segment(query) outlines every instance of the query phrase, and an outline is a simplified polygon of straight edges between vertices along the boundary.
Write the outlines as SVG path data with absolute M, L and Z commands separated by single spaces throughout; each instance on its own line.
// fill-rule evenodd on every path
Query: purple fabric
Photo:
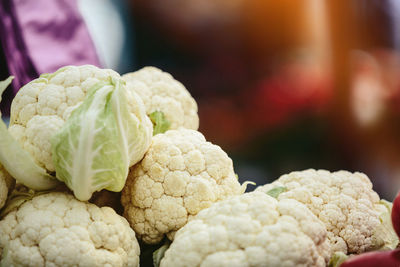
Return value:
M 11 75 L 15 76 L 13 83 L 14 92 L 16 93 L 21 86 L 31 80 L 31 77 L 37 77 L 37 74 L 30 60 L 21 37 L 19 27 L 15 20 L 15 16 L 13 13 L 13 8 L 10 1 L 4 0 L 0 6 L 0 35 L 2 46 L 7 63 L 8 68 Z
M 82 17 L 79 13 L 76 0 L 1 0 L 0 9 L 0 36 L 3 48 L 10 74 L 16 76 L 13 83 L 14 93 L 21 87 L 28 82 L 36 78 L 42 73 L 53 72 L 59 68 L 66 65 L 78 65 L 89 64 L 100 66 L 99 60 L 93 43 Z

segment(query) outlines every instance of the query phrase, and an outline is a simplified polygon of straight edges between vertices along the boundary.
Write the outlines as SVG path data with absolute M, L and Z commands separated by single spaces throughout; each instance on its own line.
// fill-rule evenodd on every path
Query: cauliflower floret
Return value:
M 118 215 L 110 208 L 106 207 L 100 208 L 94 205 L 76 200 L 72 195 L 58 192 L 53 192 L 35 197 L 7 215 L 0 223 L 0 250 L 3 249 L 2 266 L 108 266 L 139 266 L 139 259 L 140 249 L 133 230 L 129 226 L 128 222 L 122 217 Z
M 310 212 L 306 206 L 295 200 L 287 199 L 279 201 L 261 192 L 251 192 L 216 203 L 207 209 L 200 211 L 197 216 L 177 232 L 173 242 L 161 261 L 161 267 L 177 266 L 227 266 L 271 266 L 287 267 L 298 266 L 325 266 L 328 261 L 330 248 L 326 238 L 327 232 L 325 226 Z
M 7 199 L 7 197 L 8 195 L 15 183 L 15 181 L 8 173 L 0 163 L 0 209 L 3 207 Z
M 145 67 L 138 71 L 131 73 L 127 73 L 121 77 L 127 82 L 127 86 L 137 92 L 143 100 L 146 107 L 146 111 L 148 115 L 156 111 L 162 111 L 167 119 L 171 124 L 169 129 L 178 129 L 179 127 L 183 127 L 189 129 L 197 130 L 199 126 L 199 118 L 197 112 L 197 104 L 185 87 L 180 82 L 176 80 L 168 73 L 164 72 L 157 68 L 153 67 Z
M 45 168 L 49 172 L 55 172 L 55 167 L 52 159 L 51 146 L 51 137 L 60 130 L 73 111 L 83 102 L 89 89 L 99 82 L 108 80 L 112 78 L 121 79 L 120 75 L 114 71 L 109 69 L 100 69 L 91 65 L 84 65 L 82 66 L 67 66 L 60 69 L 52 74 L 45 74 L 23 86 L 16 95 L 11 106 L 11 114 L 9 130 L 10 134 L 19 142 L 23 149 L 29 152 L 33 157 L 38 165 Z M 144 115 L 145 109 L 143 102 L 137 94 L 129 94 L 127 100 L 130 106 L 130 110 L 144 126 L 147 135 L 151 136 L 152 124 L 148 117 Z M 136 156 L 142 157 L 148 146 L 144 146 L 138 152 Z M 137 162 L 137 158 L 131 158 L 131 165 Z M 140 153 L 142 149 L 144 153 Z
M 201 210 L 208 207 L 215 202 L 224 199 L 229 196 L 241 194 L 242 189 L 234 172 L 232 161 L 224 151 L 218 146 L 206 141 L 203 135 L 196 131 L 182 128 L 178 130 L 171 130 L 153 137 L 151 145 L 142 161 L 131 168 L 122 194 L 121 201 L 124 208 L 124 214 L 139 237 L 147 243 L 157 243 L 167 234 L 168 238 L 172 239 L 175 232 L 188 222 L 187 221 Z
M 279 194 L 278 199 L 296 199 L 304 204 L 326 225 L 328 232 L 328 238 L 331 242 L 332 252 L 355 253 L 361 253 L 369 250 L 376 249 L 383 245 L 382 238 L 379 238 L 377 229 L 381 224 L 381 214 L 391 214 L 385 206 L 380 203 L 380 199 L 378 195 L 372 188 L 372 183 L 366 175 L 358 172 L 352 173 L 345 171 L 331 172 L 324 170 L 317 170 L 309 169 L 309 170 L 293 172 L 282 176 L 277 180 L 272 183 L 257 188 L 256 191 L 267 192 L 273 188 L 278 187 L 284 187 L 287 191 Z M 388 238 L 397 239 L 393 231 L 393 236 Z

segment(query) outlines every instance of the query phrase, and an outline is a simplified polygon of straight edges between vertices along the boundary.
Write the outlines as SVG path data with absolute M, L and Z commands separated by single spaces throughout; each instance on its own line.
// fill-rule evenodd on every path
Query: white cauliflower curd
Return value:
M 201 210 L 210 206 L 215 202 L 222 200 L 230 196 L 241 194 L 243 190 L 234 172 L 232 161 L 224 151 L 218 146 L 206 141 L 203 135 L 197 131 L 182 128 L 178 130 L 170 130 L 163 134 L 159 134 L 153 137 L 150 147 L 142 161 L 131 168 L 121 198 L 121 202 L 124 208 L 124 215 L 140 238 L 147 243 L 155 244 L 162 240 L 165 234 L 172 240 L 175 232 L 188 222 L 188 220 Z
M 127 89 L 126 84 L 116 72 L 89 65 L 81 66 L 66 66 L 51 74 L 44 74 L 22 87 L 12 102 L 10 124 L 8 131 L 4 124 L 0 124 L 0 162 L 17 181 L 35 190 L 47 190 L 56 186 L 56 179 L 62 181 L 73 191 L 76 198 L 83 201 L 89 200 L 94 192 L 104 189 L 119 193 L 124 185 L 130 167 L 142 159 L 150 144 L 153 133 L 153 125 L 146 113 L 144 104 L 140 97 L 132 90 Z M 10 83 L 12 76 L 4 82 Z
M 54 192 L 46 194 L 42 194 L 23 204 L 0 221 L 0 240 L 1 266 L 30 266 L 34 267 L 47 266 L 80 266 L 84 267 L 95 266 L 106 266 L 110 267 L 125 266 L 139 266 L 139 259 L 140 249 L 134 233 L 125 218 L 118 215 L 110 208 L 106 207 L 100 208 L 94 205 L 76 200 L 72 195 L 58 192 Z
M 115 71 L 108 69 L 101 69 L 91 65 L 85 65 L 81 66 L 66 66 L 51 74 L 45 74 L 23 86 L 16 95 L 11 106 L 11 113 L 9 131 L 14 138 L 19 142 L 23 149 L 29 152 L 40 166 L 45 168 L 48 172 L 54 172 L 55 168 L 52 158 L 51 138 L 59 131 L 75 109 L 83 102 L 88 91 L 90 89 L 98 83 L 106 81 L 112 78 L 119 79 L 120 75 Z M 133 95 L 128 98 L 128 102 L 131 106 L 130 111 L 144 126 L 142 142 L 143 151 L 138 151 L 139 154 L 143 155 L 149 144 L 152 131 L 152 125 L 148 117 L 141 114 L 146 112 L 142 101 L 134 92 Z M 136 162 L 131 162 L 131 166 Z
M 316 266 L 325 266 L 328 261 L 330 249 L 325 226 L 310 212 L 306 206 L 295 200 L 287 199 L 279 201 L 261 192 L 251 192 L 216 203 L 206 209 L 201 211 L 187 224 L 176 233 L 174 240 L 161 261 L 161 267 L 197 266 L 208 267 L 228 267 L 267 266 L 271 267 Z
M 282 176 L 272 183 L 257 188 L 256 191 L 267 192 L 272 189 L 277 188 L 284 188 L 283 192 L 278 195 L 278 200 L 289 199 L 294 199 L 304 204 L 326 225 L 328 232 L 328 238 L 331 244 L 332 252 L 342 252 L 346 254 L 360 253 L 371 250 L 385 248 L 395 248 L 398 242 L 398 239 L 392 228 L 390 220 L 390 204 L 381 201 L 378 195 L 372 188 L 372 183 L 366 175 L 358 172 L 352 173 L 345 171 L 331 172 L 324 170 L 317 170 L 309 169 L 309 170 L 293 172 Z
M 146 113 L 150 116 L 153 112 L 160 111 L 164 113 L 166 119 L 171 123 L 169 129 L 176 129 L 180 127 L 197 130 L 199 126 L 199 118 L 197 112 L 197 104 L 185 87 L 180 82 L 176 80 L 168 73 L 154 67 L 145 67 L 137 71 L 123 75 L 121 76 L 127 83 L 128 88 L 134 90 L 142 99 L 146 107 Z

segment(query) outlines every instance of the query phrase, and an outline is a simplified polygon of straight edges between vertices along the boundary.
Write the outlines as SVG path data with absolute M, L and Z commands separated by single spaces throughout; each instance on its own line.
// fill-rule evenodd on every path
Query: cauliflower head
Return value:
M 290 267 L 295 266 L 325 266 L 328 261 L 330 249 L 325 226 L 310 212 L 306 206 L 295 200 L 285 199 L 280 201 L 261 192 L 251 192 L 216 203 L 206 209 L 199 212 L 197 216 L 177 232 L 174 240 L 161 261 L 161 267 L 178 266 L 224 266 L 228 267 L 235 266 L 241 267 L 252 266 Z
M 109 69 L 100 69 L 91 65 L 85 65 L 81 66 L 67 66 L 60 69 L 52 74 L 45 74 L 23 86 L 16 95 L 11 106 L 11 114 L 9 130 L 10 134 L 19 142 L 23 149 L 29 152 L 33 157 L 38 165 L 45 168 L 48 172 L 55 172 L 55 167 L 52 160 L 51 141 L 51 137 L 60 130 L 73 111 L 82 103 L 89 89 L 99 82 L 108 80 L 111 78 L 120 78 L 120 75 L 114 71 Z M 144 111 L 144 106 L 139 96 L 135 97 L 128 97 L 128 101 L 131 105 L 130 112 L 139 118 L 143 118 L 140 113 Z M 151 136 L 151 121 L 145 116 L 143 123 L 147 125 L 148 131 Z
M 284 175 L 272 183 L 257 188 L 256 191 L 267 192 L 274 188 L 281 187 L 285 188 L 285 192 L 279 193 L 278 200 L 289 199 L 294 199 L 304 204 L 326 225 L 333 255 L 334 252 L 353 253 L 361 253 L 369 250 L 381 248 L 384 244 L 386 239 L 397 244 L 398 240 L 394 232 L 391 234 L 392 229 L 387 230 L 383 224 L 385 219 L 382 215 L 387 215 L 390 223 L 390 212 L 386 206 L 381 204 L 379 196 L 372 188 L 372 183 L 366 175 L 358 172 L 352 173 L 345 171 L 331 172 L 324 170 L 320 170 L 308 169 L 310 170 L 292 172 Z
M 146 107 L 146 111 L 148 115 L 156 111 L 160 111 L 163 112 L 166 118 L 170 123 L 170 129 L 175 129 L 182 127 L 189 129 L 197 130 L 199 126 L 199 118 L 197 112 L 197 104 L 185 87 L 180 82 L 176 80 L 168 73 L 154 67 L 145 67 L 138 71 L 122 75 L 122 78 L 127 82 L 127 86 L 138 93 L 142 99 Z
M 0 209 L 3 207 L 7 199 L 7 197 L 8 195 L 15 183 L 15 181 L 8 173 L 0 163 Z
M 35 197 L 7 215 L 0 223 L 0 247 L 3 251 L 1 264 L 5 266 L 108 266 L 139 266 L 139 259 L 140 249 L 133 230 L 129 226 L 128 222 L 122 217 L 118 215 L 110 208 L 106 207 L 100 208 L 95 205 L 78 201 L 71 195 L 59 192 L 46 193 Z
M 142 161 L 131 168 L 124 188 L 122 192 L 121 201 L 124 208 L 124 215 L 140 238 L 146 243 L 155 244 L 162 240 L 165 234 L 172 240 L 175 232 L 188 222 L 187 221 L 201 210 L 210 206 L 215 202 L 231 196 L 241 194 L 243 190 L 234 172 L 232 161 L 224 151 L 218 146 L 206 141 L 203 135 L 197 131 L 182 128 L 178 130 L 170 130 L 165 133 L 154 136 L 150 147 Z

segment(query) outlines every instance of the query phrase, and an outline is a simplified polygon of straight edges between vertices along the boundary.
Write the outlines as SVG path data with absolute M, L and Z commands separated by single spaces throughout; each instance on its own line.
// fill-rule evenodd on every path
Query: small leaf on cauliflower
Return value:
M 170 246 L 171 245 L 171 241 L 167 239 L 166 239 L 165 243 L 158 249 L 153 253 L 153 263 L 154 267 L 159 267 L 162 259 L 163 258 L 165 253 Z
M 342 263 L 348 259 L 348 256 L 342 252 L 335 252 L 332 256 L 328 264 L 328 267 L 339 267 Z
M 153 131 L 153 135 L 166 132 L 170 127 L 170 123 L 166 118 L 163 112 L 161 111 L 153 111 L 149 116 L 153 124 L 154 129 Z
M 272 197 L 276 198 L 282 193 L 288 190 L 287 189 L 286 187 L 276 187 L 270 190 L 265 194 L 267 194 Z

